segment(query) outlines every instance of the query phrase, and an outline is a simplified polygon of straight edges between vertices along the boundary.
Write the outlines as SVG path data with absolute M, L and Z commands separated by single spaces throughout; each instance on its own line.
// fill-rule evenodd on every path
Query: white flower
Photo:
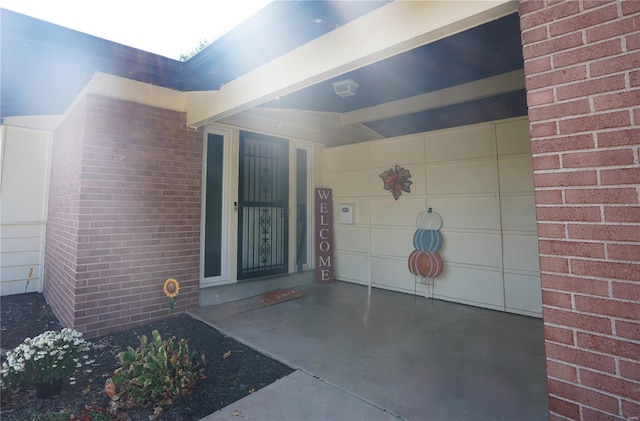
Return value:
M 1 367 L 0 385 L 3 389 L 27 381 L 44 381 L 72 374 L 79 359 L 84 352 L 90 349 L 89 344 L 82 338 L 82 333 L 64 327 L 61 332 L 47 331 L 33 338 L 27 338 L 13 350 L 7 353 L 6 358 Z

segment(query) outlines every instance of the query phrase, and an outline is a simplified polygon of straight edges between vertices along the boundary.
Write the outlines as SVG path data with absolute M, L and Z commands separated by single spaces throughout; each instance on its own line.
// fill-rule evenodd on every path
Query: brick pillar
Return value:
M 79 215 L 79 207 L 81 190 L 80 179 L 85 113 L 85 102 L 82 101 L 67 114 L 65 119 L 55 131 L 53 138 L 47 222 L 46 226 L 43 293 L 61 323 L 67 327 L 74 327 L 78 245 Z
M 144 324 L 198 306 L 199 288 L 201 191 L 203 132 L 186 127 L 186 114 L 95 95 L 87 95 L 76 106 L 54 135 L 50 198 L 46 248 L 44 293 L 56 314 L 66 326 L 76 328 L 91 337 Z M 163 295 L 162 284 L 169 276 L 178 279 L 181 286 L 176 309 L 168 313 L 168 298 Z
M 541 1 L 523 0 L 519 3 L 532 146 L 538 227 L 550 418 L 591 420 L 632 419 L 640 416 L 640 188 L 639 144 L 640 135 L 640 1 Z

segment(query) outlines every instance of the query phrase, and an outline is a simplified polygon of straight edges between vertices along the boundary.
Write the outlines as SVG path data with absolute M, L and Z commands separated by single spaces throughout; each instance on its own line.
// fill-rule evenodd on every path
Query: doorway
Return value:
M 288 239 L 289 211 L 288 207 L 289 195 L 288 187 L 289 179 L 289 168 L 288 159 L 289 149 L 288 140 L 276 137 L 241 131 L 239 147 L 238 224 L 238 280 L 288 273 Z

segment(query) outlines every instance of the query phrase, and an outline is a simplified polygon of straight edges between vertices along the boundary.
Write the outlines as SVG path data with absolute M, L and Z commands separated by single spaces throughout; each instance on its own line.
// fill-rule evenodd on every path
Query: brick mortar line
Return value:
M 589 258 L 572 256 L 568 256 L 553 254 L 554 255 L 546 254 L 540 254 L 541 257 L 553 257 L 566 258 L 572 261 L 599 262 L 597 263 L 620 263 L 625 264 L 640 265 L 640 261 L 631 261 L 611 260 L 604 258 Z M 585 275 L 573 274 L 579 276 L 583 278 L 609 280 L 614 280 L 618 278 L 597 278 Z M 633 280 L 623 279 L 621 281 L 633 282 Z M 631 244 L 637 244 L 632 242 Z
M 640 304 L 639 300 L 626 299 L 609 296 L 606 297 L 588 294 L 576 294 L 576 296 L 586 297 L 591 298 L 602 300 L 609 302 L 624 303 L 638 305 L 636 304 Z M 623 318 L 619 316 L 610 315 L 598 313 L 589 312 L 584 310 L 580 310 L 573 308 L 569 309 L 560 307 L 557 308 L 566 310 L 575 313 L 585 315 L 597 315 L 600 317 L 613 320 L 626 321 L 628 320 L 633 321 L 637 321 L 637 319 L 627 318 Z M 639 344 L 640 344 L 640 340 L 628 339 Z M 553 307 L 547 305 L 543 303 L 542 307 Z M 571 293 L 566 291 L 563 293 Z
M 633 111 L 637 109 L 639 105 L 633 105 L 635 106 L 628 107 L 608 109 L 590 112 L 586 114 L 568 116 L 564 116 L 556 118 L 531 121 L 532 124 L 559 123 L 587 117 L 597 117 L 609 114 L 620 113 L 626 111 L 628 111 L 631 117 Z M 640 127 L 636 125 L 632 125 L 628 126 L 623 126 L 609 127 L 605 128 L 580 131 L 563 134 L 559 134 L 548 136 L 549 137 L 563 137 L 574 136 L 580 134 L 596 134 L 601 131 L 608 129 L 611 131 L 616 131 L 627 130 Z M 536 141 L 533 138 L 532 141 Z
M 601 394 L 611 397 L 615 399 L 619 402 L 622 400 L 625 400 L 634 403 L 640 403 L 640 401 L 636 400 L 632 398 L 615 395 L 610 392 L 592 387 L 578 382 L 570 382 L 566 380 L 548 376 L 548 377 L 560 382 L 563 383 L 574 386 L 578 386 L 585 389 Z M 579 403 L 570 399 L 566 397 L 560 397 L 556 395 L 549 393 L 550 396 L 558 397 L 559 399 L 569 401 L 588 408 L 593 409 L 597 411 L 607 413 L 605 410 L 592 407 L 587 404 L 583 403 Z
M 640 240 L 636 241 L 637 242 L 632 241 L 608 240 L 579 239 L 568 238 L 562 237 L 538 237 L 539 240 L 548 241 L 564 242 L 592 244 L 617 245 L 640 245 Z M 640 260 L 631 262 L 640 263 Z M 632 280 L 627 282 L 633 282 Z M 548 254 L 544 256 L 549 256 Z
M 634 162 L 626 164 L 612 165 L 593 167 L 565 167 L 549 169 L 547 168 L 533 170 L 534 174 L 555 174 L 570 173 L 592 171 L 604 171 L 626 169 L 639 169 L 638 164 Z M 583 152 L 570 152 L 568 154 L 573 155 L 583 153 L 600 153 L 594 151 L 586 150 Z M 568 155 L 566 154 L 552 154 L 548 155 L 537 155 L 534 157 L 542 157 L 564 155 Z M 628 185 L 636 185 L 639 183 L 629 183 Z M 563 187 L 574 187 L 572 186 L 560 186 Z
M 549 393 L 549 395 L 559 400 L 575 404 L 580 408 L 581 420 L 584 419 L 582 413 L 582 407 L 586 408 L 602 413 L 619 417 L 621 414 L 614 414 L 606 411 L 602 409 L 596 408 L 588 404 L 575 401 L 567 397 L 562 396 Z M 579 386 L 586 389 L 611 397 L 615 398 L 618 402 L 618 407 L 620 407 L 620 403 L 622 398 L 611 395 L 609 393 L 583 385 L 579 383 L 571 383 L 561 379 L 554 378 L 552 379 L 566 384 L 574 386 Z M 561 415 L 564 418 L 574 421 L 570 418 L 567 418 Z M 629 401 L 634 402 L 630 398 Z
M 604 334 L 599 332 L 586 330 L 582 328 L 563 325 L 545 321 L 543 326 L 555 327 L 582 333 L 594 334 L 597 336 L 604 336 L 610 339 L 615 339 L 636 344 L 640 344 L 640 340 L 636 340 L 612 334 L 610 335 Z M 543 304 L 543 308 L 548 307 L 552 309 L 557 309 L 579 314 L 584 315 L 592 316 L 596 313 L 586 313 L 573 309 L 554 307 L 548 306 Z M 598 315 L 598 317 L 616 322 L 627 322 L 632 319 L 624 319 L 619 317 L 613 316 Z M 628 358 L 620 356 L 614 355 L 616 358 L 620 358 L 634 362 L 639 362 Z M 587 349 L 579 347 L 576 345 L 572 345 L 561 343 L 564 345 L 573 347 L 579 349 Z M 589 296 L 606 300 L 610 297 Z M 596 353 L 603 353 L 600 351 L 592 351 Z M 604 355 L 610 356 L 613 354 L 603 354 Z
M 615 278 L 606 278 L 590 276 L 577 274 L 572 272 L 556 272 L 544 271 L 540 270 L 541 275 L 547 274 L 550 275 L 559 275 L 564 276 L 571 275 L 575 278 L 576 277 L 591 280 L 605 281 L 612 280 L 618 280 Z M 619 262 L 604 261 L 600 261 L 597 263 L 617 263 Z M 608 297 L 593 296 L 604 299 L 608 299 Z M 546 257 L 557 257 L 554 255 L 552 256 L 543 256 Z M 634 264 L 639 264 L 638 262 L 634 262 Z M 628 264 L 627 262 L 623 264 Z M 585 260 L 589 259 L 582 259 Z M 629 280 L 624 280 L 627 281 Z
M 617 189 L 624 188 L 632 190 L 639 187 L 635 184 L 624 184 L 620 185 L 586 185 L 567 186 L 555 187 L 551 186 L 547 187 L 536 187 L 536 191 L 550 191 L 583 190 L 590 190 Z M 616 205 L 629 206 L 633 206 L 637 207 L 640 203 L 559 203 L 554 205 L 561 207 L 568 206 L 612 206 Z M 535 206 L 552 205 L 554 204 L 545 203 Z
M 584 369 L 619 379 L 636 383 L 640 383 L 638 380 L 630 379 L 619 374 L 614 374 L 607 372 L 602 371 L 594 368 L 586 367 L 562 360 L 554 358 L 547 358 L 547 361 L 553 362 L 559 364 L 565 365 L 577 369 Z M 615 357 L 615 363 L 616 373 L 619 373 L 619 359 Z M 552 341 L 547 341 L 556 344 L 562 345 L 569 346 L 569 345 Z M 637 362 L 628 358 L 624 358 L 625 361 L 632 362 Z M 549 377 L 560 380 L 558 377 L 553 376 L 549 375 Z

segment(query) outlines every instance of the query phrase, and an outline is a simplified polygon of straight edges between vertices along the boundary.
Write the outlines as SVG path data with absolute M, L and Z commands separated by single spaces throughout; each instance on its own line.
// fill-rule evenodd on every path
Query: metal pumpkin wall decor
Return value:
M 430 207 L 427 211 L 421 212 L 416 219 L 417 229 L 413 238 L 413 243 L 414 249 L 408 259 L 408 269 L 416 278 L 416 289 L 413 294 L 417 293 L 417 282 L 427 286 L 426 292 L 428 296 L 430 289 L 433 298 L 435 284 L 433 280 L 441 274 L 443 267 L 443 263 L 438 251 L 442 245 L 442 236 L 439 230 L 442 225 L 442 217 Z
M 410 172 L 396 164 L 393 168 L 383 172 L 379 176 L 383 181 L 383 186 L 385 190 L 390 190 L 395 200 L 398 200 L 403 191 L 410 194 L 410 186 L 413 182 L 408 179 L 411 178 Z

